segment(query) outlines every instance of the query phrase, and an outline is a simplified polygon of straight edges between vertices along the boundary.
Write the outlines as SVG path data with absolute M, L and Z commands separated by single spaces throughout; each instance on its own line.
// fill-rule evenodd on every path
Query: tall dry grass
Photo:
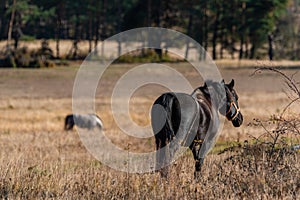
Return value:
M 291 141 L 282 134 L 282 143 L 278 144 L 271 155 L 269 145 L 262 142 L 269 141 L 258 137 L 266 130 L 261 126 L 244 126 L 240 129 L 234 129 L 230 123 L 226 123 L 216 149 L 205 159 L 201 178 L 199 182 L 195 182 L 193 175 L 194 169 L 194 161 L 190 151 L 170 166 L 170 177 L 166 180 L 161 178 L 158 173 L 134 174 L 116 171 L 102 164 L 90 155 L 83 145 L 76 131 L 64 132 L 63 127 L 64 116 L 71 112 L 71 98 L 6 98 L 0 100 L 0 199 L 299 199 L 300 195 L 299 153 L 288 148 L 293 141 L 299 141 L 299 136 Z M 279 114 L 278 108 L 282 108 L 287 103 L 283 93 L 273 94 L 239 92 L 242 111 L 245 117 L 245 125 L 257 118 L 266 124 L 265 128 L 273 131 L 274 125 L 269 120 L 269 113 Z M 143 152 L 154 150 L 154 138 L 144 141 L 124 136 L 114 123 L 110 111 L 110 99 L 96 99 L 96 111 L 103 119 L 108 136 L 119 146 L 125 149 L 130 142 L 130 151 Z M 147 96 L 134 98 L 130 109 L 132 118 L 138 125 L 145 125 L 149 123 L 149 117 L 143 117 L 149 108 L 154 97 Z M 294 119 L 299 121 L 299 104 L 295 104 L 287 112 L 291 114 L 286 120 Z M 247 135 L 252 135 L 256 138 L 252 140 Z M 223 150 L 229 144 L 230 148 Z
M 266 151 L 257 146 L 248 146 L 242 143 L 240 148 L 219 155 L 215 153 L 209 155 L 205 161 L 200 182 L 196 183 L 193 176 L 194 164 L 192 155 L 188 152 L 170 167 L 170 176 L 168 180 L 161 179 L 159 173 L 131 174 L 116 171 L 105 166 L 91 156 L 82 144 L 76 131 L 67 132 L 63 131 L 63 122 L 65 114 L 69 113 L 71 109 L 71 99 L 12 99 L 1 101 L 0 106 L 1 111 L 0 154 L 0 198 L 5 199 L 148 199 L 298 199 L 300 194 L 299 183 L 300 177 L 298 170 L 300 166 L 299 153 L 293 152 L 276 152 L 273 157 L 269 159 Z M 123 136 L 112 121 L 111 114 L 106 111 L 110 102 L 102 100 L 97 103 L 97 110 L 107 123 L 105 124 L 110 138 L 118 145 L 125 148 L 126 144 L 131 143 L 130 151 L 143 152 L 155 149 L 153 140 L 143 142 Z M 149 119 L 141 120 L 138 116 L 142 115 L 151 106 L 151 99 L 137 99 L 140 109 L 132 105 L 132 117 L 139 125 L 147 124 Z M 263 131 L 258 127 L 249 127 L 248 131 Z M 225 131 L 229 132 L 233 130 L 230 125 L 226 124 Z M 250 107 L 248 111 L 246 106 L 246 112 L 252 112 Z M 240 138 L 241 142 L 246 138 Z M 230 137 L 235 141 L 235 137 Z
M 0 198 L 7 199 L 49 199 L 53 198 L 58 199 L 295 199 L 299 198 L 299 153 L 284 154 L 284 158 L 279 162 L 267 159 L 265 154 L 255 149 L 250 153 L 250 149 L 244 150 L 240 157 L 231 157 L 237 153 L 228 152 L 223 155 L 209 155 L 204 165 L 200 182 L 196 183 L 193 178 L 193 161 L 192 156 L 187 154 L 171 166 L 170 176 L 168 180 L 161 179 L 159 174 L 155 173 L 143 174 L 129 174 L 122 172 L 118 172 L 108 168 L 92 158 L 80 144 L 80 140 L 72 135 L 66 135 L 59 133 L 50 136 L 46 133 L 41 133 L 34 138 L 25 134 L 24 137 L 31 137 L 32 141 L 28 144 L 24 143 L 8 148 L 3 153 L 7 156 L 1 155 Z

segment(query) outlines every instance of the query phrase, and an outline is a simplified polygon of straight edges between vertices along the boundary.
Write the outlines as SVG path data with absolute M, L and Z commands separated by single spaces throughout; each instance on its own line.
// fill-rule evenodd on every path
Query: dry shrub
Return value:
M 248 126 L 260 127 L 263 132 L 259 137 L 252 137 L 241 144 L 229 147 L 220 152 L 219 155 L 224 154 L 227 158 L 215 164 L 218 168 L 215 173 L 211 175 L 211 184 L 216 179 L 218 187 L 214 194 L 214 198 L 244 199 L 298 199 L 300 194 L 299 152 L 298 147 L 300 136 L 300 119 L 298 114 L 287 115 L 286 111 L 293 104 L 300 100 L 299 84 L 293 78 L 288 76 L 277 69 L 264 67 L 265 68 L 259 68 L 256 72 L 263 70 L 268 70 L 280 74 L 284 79 L 289 91 L 286 92 L 291 100 L 289 104 L 285 107 L 280 115 L 274 115 L 266 120 L 254 119 Z M 219 190 L 223 188 L 222 192 Z
M 12 50 L 14 49 L 8 49 L 4 52 L 0 52 L 0 54 L 4 54 L 0 56 L 0 67 L 12 67 L 17 68 L 15 67 L 24 68 L 37 68 L 52 67 L 56 66 L 52 60 L 54 59 L 53 52 L 50 48 L 47 40 L 43 40 L 41 43 L 41 47 L 39 49 L 35 50 L 29 50 L 29 48 L 25 46 L 18 49 Z
M 295 81 L 292 74 L 291 78 L 276 68 L 262 67 L 255 71 L 268 70 L 277 73 L 283 77 L 287 87 L 289 89 L 286 93 L 291 100 L 289 104 L 285 107 L 280 115 L 274 115 L 266 120 L 255 119 L 248 126 L 262 127 L 263 133 L 259 138 L 252 137 L 252 141 L 245 141 L 243 145 L 227 148 L 222 153 L 229 151 L 232 155 L 224 160 L 225 166 L 221 164 L 219 166 L 221 175 L 219 181 L 228 186 L 227 188 L 240 197 L 245 198 L 252 198 L 280 199 L 284 198 L 291 199 L 295 199 L 299 198 L 300 187 L 299 160 L 299 149 L 300 125 L 300 119 L 298 113 L 287 116 L 286 111 L 292 104 L 298 102 L 300 98 L 299 82 Z
M 225 149 L 230 152 L 228 157 L 223 161 L 225 162 L 219 164 L 219 172 L 218 181 L 222 183 L 226 186 L 226 190 L 229 190 L 238 197 L 257 199 L 264 197 L 267 199 L 283 199 L 281 198 L 298 199 L 295 197 L 299 196 L 300 185 L 299 164 L 299 153 L 291 149 L 291 146 L 287 145 L 287 143 L 280 140 L 276 142 L 276 148 L 273 149 L 275 143 L 272 142 L 267 142 L 261 138 L 249 142 L 247 141 L 242 145 Z

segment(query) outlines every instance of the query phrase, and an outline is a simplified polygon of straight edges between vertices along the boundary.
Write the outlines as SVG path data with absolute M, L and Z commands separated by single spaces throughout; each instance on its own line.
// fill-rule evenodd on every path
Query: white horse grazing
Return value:
M 71 115 L 67 115 L 65 119 L 65 127 L 64 125 L 65 130 L 69 130 L 73 129 L 74 125 L 79 126 L 77 127 L 91 129 L 97 127 L 101 129 L 103 128 L 103 124 L 101 120 L 97 115 L 93 114 L 69 114 Z

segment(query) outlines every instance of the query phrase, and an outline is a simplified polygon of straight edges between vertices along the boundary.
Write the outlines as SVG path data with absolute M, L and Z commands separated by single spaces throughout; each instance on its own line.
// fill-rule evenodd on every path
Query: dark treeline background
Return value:
M 174 29 L 187 34 L 201 44 L 204 48 L 209 50 L 214 59 L 223 58 L 225 52 L 233 58 L 245 59 L 254 59 L 266 57 L 273 59 L 289 59 L 298 60 L 300 56 L 300 0 L 199 0 L 74 0 L 0 0 L 0 40 L 14 40 L 13 48 L 18 48 L 18 40 L 43 39 L 55 39 L 57 43 L 57 57 L 59 57 L 59 42 L 63 39 L 72 39 L 75 50 L 80 40 L 88 40 L 90 51 L 100 41 L 119 32 L 133 28 L 150 26 Z

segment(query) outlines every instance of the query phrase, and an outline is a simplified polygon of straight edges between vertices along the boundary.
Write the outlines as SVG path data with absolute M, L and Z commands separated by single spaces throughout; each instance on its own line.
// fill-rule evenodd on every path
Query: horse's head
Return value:
M 217 108 L 222 115 L 226 116 L 227 119 L 232 122 L 232 124 L 236 127 L 240 127 L 243 122 L 243 117 L 240 111 L 239 105 L 238 102 L 238 96 L 235 90 L 234 89 L 234 80 L 233 80 L 228 84 L 226 84 L 223 79 L 221 82 L 217 82 L 209 80 L 206 80 L 204 86 L 198 88 L 191 94 L 194 95 L 198 89 L 202 91 L 203 94 L 210 98 L 215 108 Z
M 71 130 L 75 124 L 74 119 L 74 118 L 73 114 L 69 114 L 71 115 L 67 115 L 65 119 L 65 124 L 64 129 L 67 130 Z
M 241 114 L 238 102 L 238 96 L 235 90 L 234 89 L 234 81 L 232 78 L 232 80 L 229 84 L 225 84 L 224 80 L 223 83 L 225 87 L 226 97 L 225 104 L 220 109 L 227 112 L 223 112 L 227 119 L 232 122 L 233 126 L 238 127 L 243 123 L 243 115 Z

